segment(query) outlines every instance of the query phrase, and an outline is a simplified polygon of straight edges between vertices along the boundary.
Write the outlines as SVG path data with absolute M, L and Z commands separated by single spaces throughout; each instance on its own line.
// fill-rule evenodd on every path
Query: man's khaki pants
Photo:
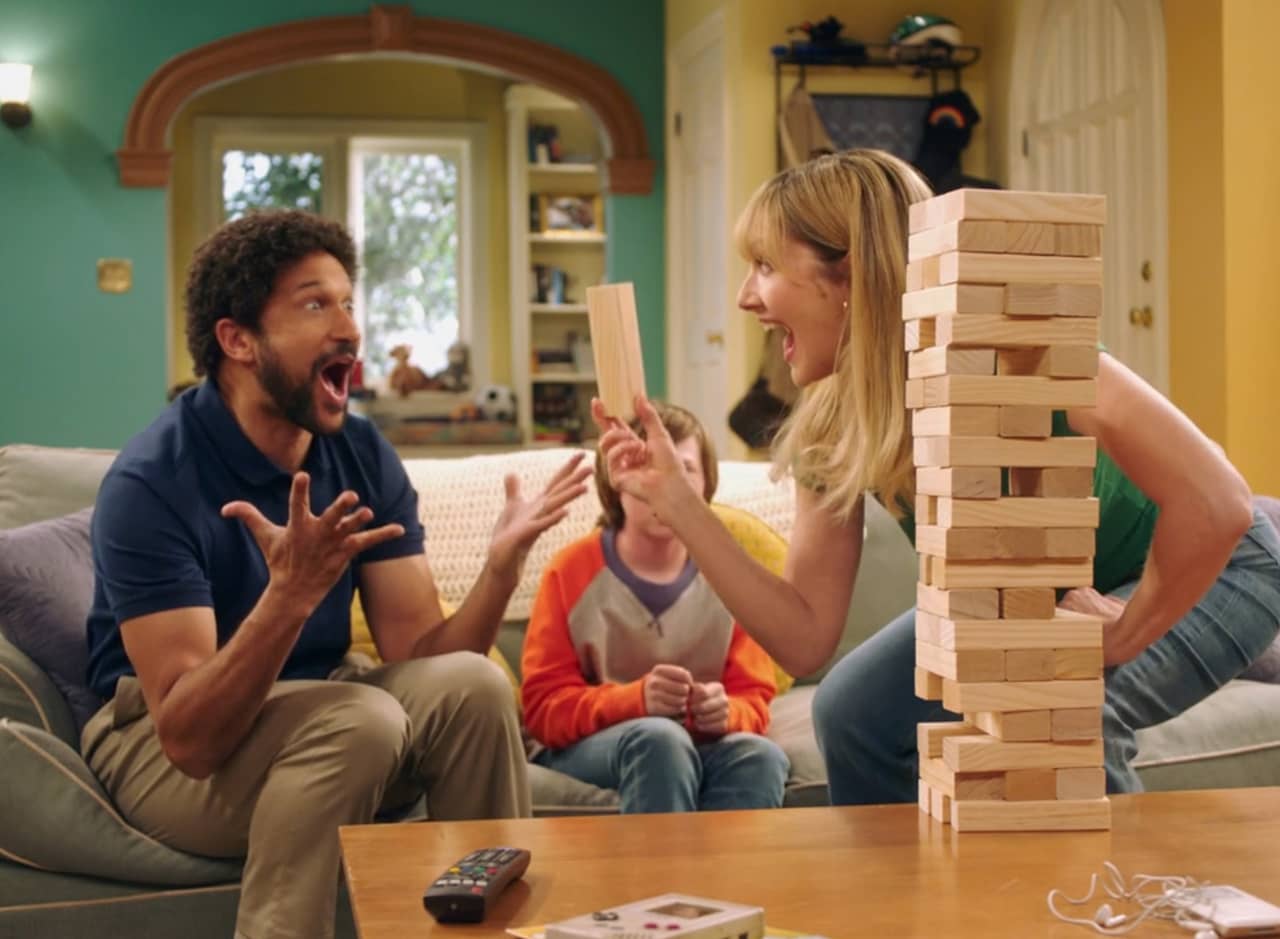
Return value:
M 436 820 L 526 816 L 531 813 L 525 758 L 510 684 L 499 668 L 483 656 L 462 652 L 377 667 L 350 660 L 327 681 L 285 681 L 274 685 L 252 730 L 229 760 L 207 779 L 195 780 L 177 770 L 163 752 L 136 679 L 121 678 L 114 698 L 91 719 L 81 735 L 85 759 L 132 825 L 166 844 L 191 853 L 217 857 L 246 857 L 236 928 L 237 939 L 324 939 L 333 935 L 339 868 L 338 825 L 371 822 L 377 810 L 407 807 L 425 792 L 429 817 Z

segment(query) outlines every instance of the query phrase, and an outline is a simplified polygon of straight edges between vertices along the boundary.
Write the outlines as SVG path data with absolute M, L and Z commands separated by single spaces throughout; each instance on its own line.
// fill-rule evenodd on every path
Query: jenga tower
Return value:
M 907 405 L 911 410 L 917 472 L 916 543 L 920 565 L 916 627 L 916 694 L 963 716 L 963 722 L 919 725 L 920 808 L 959 831 L 1109 829 L 1111 804 L 1106 800 L 1102 742 L 1103 654 L 1101 619 L 1055 609 L 1055 589 L 1091 585 L 1099 504 L 1091 492 L 1097 442 L 1092 438 L 1050 436 L 1053 411 L 1095 403 L 1102 288 L 1101 235 L 1106 213 L 1104 196 L 960 189 L 911 206 L 907 292 L 902 300 L 908 358 Z

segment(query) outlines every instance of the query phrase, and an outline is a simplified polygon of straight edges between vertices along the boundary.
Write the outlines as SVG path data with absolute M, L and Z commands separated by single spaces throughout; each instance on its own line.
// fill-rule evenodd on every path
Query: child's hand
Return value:
M 694 731 L 711 736 L 722 736 L 728 732 L 729 716 L 729 701 L 723 685 L 719 682 L 694 683 L 689 698 L 689 705 Z
M 646 713 L 653 716 L 682 717 L 686 713 L 690 692 L 694 685 L 691 674 L 685 669 L 676 665 L 658 664 L 644 678 L 643 688 L 644 702 Z

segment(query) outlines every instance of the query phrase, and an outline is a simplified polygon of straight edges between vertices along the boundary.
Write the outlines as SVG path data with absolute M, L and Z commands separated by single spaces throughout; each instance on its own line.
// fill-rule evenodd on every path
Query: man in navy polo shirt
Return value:
M 102 483 L 92 524 L 96 592 L 88 624 L 90 683 L 108 702 L 85 728 L 81 743 L 86 759 L 131 823 L 165 843 L 196 854 L 246 857 L 235 936 L 246 939 L 333 935 L 341 824 L 370 822 L 380 808 L 404 807 L 424 792 L 431 819 L 527 816 L 530 808 L 523 747 L 510 687 L 486 655 L 529 548 L 581 492 L 590 469 L 571 459 L 536 498 L 524 499 L 511 477 L 483 572 L 457 613 L 444 618 L 424 551 L 415 493 L 395 452 L 368 421 L 346 415 L 349 380 L 361 338 L 351 310 L 356 249 L 341 225 L 300 211 L 255 213 L 224 226 L 197 251 L 187 283 L 187 340 L 203 383 L 187 391 L 123 449 Z M 384 665 L 371 669 L 344 661 L 350 645 L 350 607 L 356 587 Z

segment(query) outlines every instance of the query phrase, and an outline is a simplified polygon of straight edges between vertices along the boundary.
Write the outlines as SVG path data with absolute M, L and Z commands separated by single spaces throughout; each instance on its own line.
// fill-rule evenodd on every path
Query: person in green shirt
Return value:
M 750 560 L 686 481 L 668 436 L 643 397 L 635 403 L 647 436 L 643 440 L 592 404 L 614 486 L 646 501 L 688 548 L 699 568 L 746 631 L 788 672 L 807 675 L 831 659 L 841 636 L 862 548 L 864 494 L 869 491 L 901 515 L 914 501 L 911 419 L 904 400 L 906 368 L 900 307 L 905 279 L 909 205 L 932 195 L 910 165 L 882 151 L 854 150 L 819 157 L 775 176 L 755 193 L 738 222 L 737 243 L 749 266 L 737 303 L 767 328 L 783 330 L 783 354 L 803 395 L 774 444 L 777 468 L 797 479 L 795 524 L 783 577 L 775 576 Z M 1068 591 L 1058 605 L 1104 619 L 1104 751 L 1109 791 L 1141 790 L 1133 765 L 1136 731 L 1180 714 L 1239 674 L 1271 643 L 1280 627 L 1280 536 L 1252 506 L 1250 489 L 1222 451 L 1177 408 L 1113 356 L 1101 352 L 1095 407 L 1069 409 L 1057 421 L 1056 432 L 1094 437 L 1100 450 L 1093 484 L 1100 508 L 1094 586 Z M 814 722 L 834 804 L 915 801 L 917 794 L 916 724 L 957 717 L 914 694 L 914 611 L 908 611 L 851 652 L 822 680 L 814 700 Z

